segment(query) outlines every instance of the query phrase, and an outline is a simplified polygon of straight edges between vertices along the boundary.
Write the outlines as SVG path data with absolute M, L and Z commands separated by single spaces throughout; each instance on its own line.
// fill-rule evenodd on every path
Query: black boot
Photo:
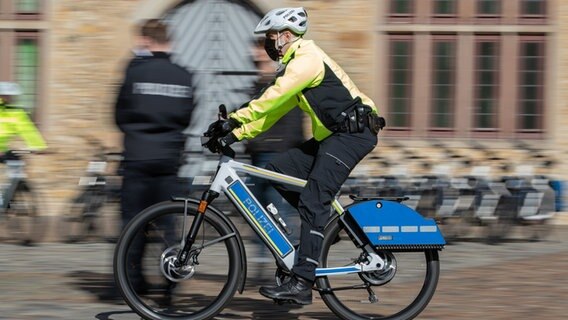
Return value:
M 273 299 L 278 302 L 288 302 L 303 305 L 308 305 L 312 303 L 312 283 L 305 279 L 299 277 L 293 276 L 289 281 L 279 286 L 264 286 L 259 289 L 259 293 L 265 297 Z

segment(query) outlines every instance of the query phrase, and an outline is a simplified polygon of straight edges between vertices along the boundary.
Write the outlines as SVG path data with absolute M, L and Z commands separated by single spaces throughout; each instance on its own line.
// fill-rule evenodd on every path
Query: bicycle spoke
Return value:
M 143 222 L 126 231 L 117 246 L 117 250 L 124 253 L 118 264 L 124 266 L 124 269 L 116 270 L 122 290 L 126 291 L 129 302 L 133 309 L 148 312 L 156 318 L 164 317 L 178 317 L 191 318 L 196 314 L 208 314 L 226 303 L 236 289 L 236 278 L 234 274 L 239 272 L 239 266 L 236 262 L 234 250 L 238 250 L 235 244 L 239 234 L 221 227 L 218 220 L 212 220 L 206 215 L 195 242 L 189 253 L 188 263 L 182 267 L 174 263 L 181 246 L 181 240 L 184 236 L 182 230 L 188 230 L 194 218 L 195 207 L 184 220 L 183 210 L 159 210 L 159 207 L 145 218 L 139 217 Z M 184 205 L 173 203 L 178 207 Z

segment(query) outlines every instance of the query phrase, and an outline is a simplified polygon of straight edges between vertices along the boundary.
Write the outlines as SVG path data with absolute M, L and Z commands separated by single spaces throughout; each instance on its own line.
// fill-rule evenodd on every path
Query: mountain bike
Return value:
M 45 233 L 45 227 L 42 222 L 42 218 L 38 215 L 37 206 L 38 198 L 27 178 L 25 170 L 25 162 L 22 155 L 31 153 L 30 151 L 22 150 L 9 150 L 1 157 L 0 162 L 5 163 L 5 171 L 7 179 L 1 188 L 0 195 L 0 219 L 5 230 L 3 239 L 10 242 L 15 241 L 24 245 L 31 245 L 42 240 Z
M 249 190 L 238 173 L 247 174 L 300 188 L 307 184 L 304 180 L 234 161 L 235 153 L 230 147 L 222 147 L 219 166 L 210 186 L 203 194 L 200 200 L 182 197 L 154 205 L 139 213 L 124 229 L 115 248 L 113 269 L 116 283 L 125 301 L 137 314 L 146 319 L 210 319 L 222 311 L 229 303 L 237 291 L 243 293 L 247 276 L 246 251 L 240 234 L 231 219 L 210 203 L 223 192 L 250 226 L 260 237 L 273 254 L 277 268 L 275 280 L 278 285 L 290 279 L 297 251 L 288 238 L 281 220 L 277 214 L 269 213 Z M 314 287 L 330 310 L 342 319 L 374 319 L 403 320 L 415 318 L 427 305 L 435 292 L 440 272 L 439 251 L 444 247 L 445 241 L 434 220 L 425 218 L 403 204 L 404 198 L 366 198 L 351 196 L 353 202 L 344 208 L 336 198 L 332 204 L 333 212 L 327 224 Z M 209 132 L 207 139 L 217 139 L 217 134 Z
M 97 151 L 93 159 L 89 161 L 84 174 L 78 181 L 79 190 L 75 196 L 71 199 L 67 210 L 62 216 L 60 226 L 60 232 L 63 242 L 70 243 L 80 242 L 89 239 L 102 239 L 108 242 L 116 241 L 119 223 L 117 213 L 115 218 L 107 212 L 110 208 L 109 203 L 117 206 L 120 201 L 121 178 L 116 165 L 122 160 L 122 154 L 118 152 L 112 152 L 98 140 L 87 136 L 87 141 L 91 146 L 95 147 Z

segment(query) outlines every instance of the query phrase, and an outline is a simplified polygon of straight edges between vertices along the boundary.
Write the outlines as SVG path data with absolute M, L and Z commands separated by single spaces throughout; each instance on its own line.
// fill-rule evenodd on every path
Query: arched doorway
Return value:
M 250 47 L 254 28 L 262 16 L 261 12 L 248 1 L 224 0 L 196 0 L 186 1 L 169 12 L 166 18 L 172 28 L 174 44 L 173 52 L 175 61 L 181 65 L 187 67 L 195 72 L 195 82 L 196 98 L 198 105 L 190 131 L 194 134 L 200 134 L 205 128 L 209 121 L 214 119 L 218 105 L 224 103 L 230 109 L 239 106 L 249 98 L 248 90 L 255 78 L 255 71 L 250 54 Z
M 176 62 L 194 72 L 195 98 L 197 103 L 188 132 L 189 136 L 187 148 L 194 151 L 201 151 L 199 136 L 207 129 L 207 125 L 215 119 L 219 105 L 224 104 L 231 110 L 236 108 L 248 100 L 250 95 L 250 90 L 256 78 L 256 73 L 250 52 L 254 28 L 264 14 L 251 1 L 241 0 L 191 0 L 181 2 L 164 16 L 170 27 L 173 37 L 173 57 Z M 199 173 L 195 171 L 198 166 L 196 162 L 203 162 L 195 155 L 180 173 L 184 176 L 194 176 Z

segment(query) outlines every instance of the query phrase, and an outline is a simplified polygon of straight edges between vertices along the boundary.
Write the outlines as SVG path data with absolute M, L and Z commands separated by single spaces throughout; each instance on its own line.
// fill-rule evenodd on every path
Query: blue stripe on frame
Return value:
M 237 181 L 227 189 L 233 192 L 241 203 L 244 209 L 251 218 L 255 220 L 275 247 L 283 258 L 291 252 L 292 252 L 293 248 L 279 229 L 278 229 L 259 203 L 251 197 L 240 181 Z
M 360 268 L 356 266 L 352 266 L 348 267 L 328 268 L 317 268 L 316 271 L 316 276 L 321 276 L 333 274 L 337 273 L 354 272 L 359 272 Z

